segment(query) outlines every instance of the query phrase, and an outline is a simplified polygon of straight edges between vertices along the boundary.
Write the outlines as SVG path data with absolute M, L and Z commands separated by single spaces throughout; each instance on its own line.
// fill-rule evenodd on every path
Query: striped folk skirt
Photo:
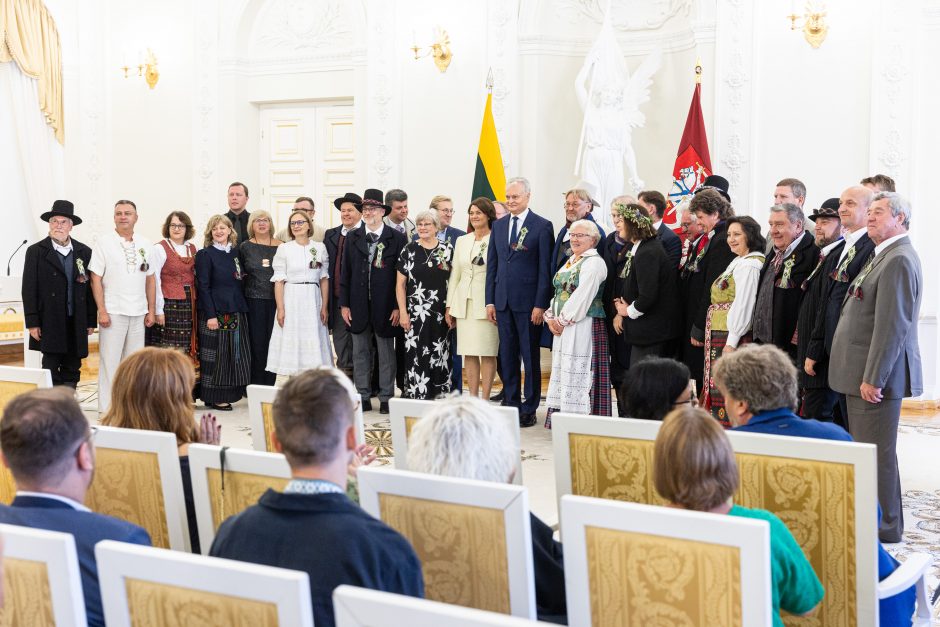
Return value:
M 198 356 L 197 342 L 198 328 L 194 315 L 194 303 L 192 290 L 191 286 L 183 286 L 187 297 L 183 299 L 164 299 L 164 310 L 165 322 L 164 326 L 154 325 L 146 330 L 146 345 L 179 350 L 191 356 L 195 360 Z
M 727 312 L 731 308 L 731 303 L 710 304 L 706 320 L 704 358 L 704 372 L 702 402 L 702 407 L 708 411 L 727 429 L 732 426 L 726 412 L 725 399 L 715 384 L 712 374 L 715 363 L 722 355 L 726 346 L 729 333 L 726 329 L 715 329 L 712 324 L 714 314 L 719 311 Z M 751 333 L 748 333 L 738 341 L 738 348 L 752 342 Z M 726 323 L 721 325 L 726 328 Z
M 199 324 L 199 348 L 201 378 L 199 388 L 199 398 L 206 403 L 234 403 L 244 397 L 250 378 L 251 354 L 246 316 L 242 313 L 218 314 L 219 330 L 210 330 L 206 324 L 206 320 L 200 317 Z

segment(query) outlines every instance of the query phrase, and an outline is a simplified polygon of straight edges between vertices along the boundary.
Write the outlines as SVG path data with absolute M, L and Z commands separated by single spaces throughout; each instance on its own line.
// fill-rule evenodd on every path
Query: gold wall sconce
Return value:
M 416 38 L 411 48 L 414 53 L 415 60 L 431 55 L 441 74 L 445 72 L 449 66 L 453 56 L 450 47 L 449 37 L 446 31 L 439 27 L 435 29 L 435 42 L 429 46 L 423 47 L 418 47 Z M 423 54 L 420 53 L 424 50 Z
M 159 79 L 160 75 L 158 68 L 157 60 L 152 50 L 148 48 L 146 56 L 138 63 L 137 68 L 138 72 L 137 76 L 144 78 L 150 89 L 154 89 Z M 125 63 L 120 69 L 123 71 L 125 78 L 129 78 L 128 72 L 132 68 Z
M 795 1 L 791 7 L 791 14 L 787 16 L 791 23 L 791 32 L 798 29 L 797 20 L 803 19 L 802 31 L 806 40 L 814 49 L 818 49 L 825 39 L 828 33 L 828 26 L 825 21 L 827 13 L 824 3 L 820 1 L 808 0 L 805 6 L 805 14 L 802 16 L 796 14 Z

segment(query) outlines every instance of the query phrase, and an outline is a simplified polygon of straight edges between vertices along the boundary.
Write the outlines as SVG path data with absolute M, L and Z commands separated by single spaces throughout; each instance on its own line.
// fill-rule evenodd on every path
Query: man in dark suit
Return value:
M 882 542 L 900 542 L 903 534 L 903 514 L 896 452 L 897 430 L 903 398 L 922 394 L 923 384 L 918 339 L 918 321 L 923 285 L 920 260 L 908 236 L 912 210 L 910 203 L 897 193 L 883 192 L 875 196 L 868 212 L 867 232 L 876 247 L 848 289 L 832 345 L 832 361 L 840 366 L 829 370 L 829 382 L 832 389 L 846 395 L 849 431 L 856 441 L 876 444 L 878 463 L 878 496 L 884 515 L 878 532 Z
M 75 388 L 80 378 L 81 360 L 88 355 L 88 337 L 97 325 L 97 306 L 89 291 L 90 285 L 88 271 L 91 255 L 89 247 L 70 237 L 71 228 L 83 222 L 74 212 L 74 205 L 66 200 L 56 200 L 51 210 L 41 215 L 41 219 L 49 223 L 49 236 L 27 248 L 23 273 L 22 292 L 25 324 L 30 336 L 30 349 L 42 351 L 42 368 L 50 370 L 53 385 L 64 385 Z
M 247 186 L 240 182 L 234 182 L 229 186 L 227 196 L 228 200 L 229 210 L 225 215 L 232 223 L 234 232 L 237 236 L 236 246 L 249 239 L 248 231 L 247 227 L 250 213 L 246 208 L 249 196 Z
M 332 336 L 333 348 L 336 355 L 336 366 L 352 379 L 353 375 L 353 363 L 352 340 L 345 322 L 341 315 L 339 307 L 342 265 L 348 234 L 362 225 L 361 214 L 362 199 L 359 195 L 351 192 L 334 200 L 333 204 L 340 212 L 341 225 L 327 230 L 324 236 L 324 244 L 327 250 L 330 262 L 329 295 L 329 326 Z
M 796 324 L 804 292 L 801 287 L 817 264 L 819 251 L 814 242 L 813 236 L 804 230 L 805 217 L 801 208 L 793 203 L 771 206 L 769 221 L 769 239 L 773 245 L 761 271 L 753 319 L 752 333 L 755 342 L 775 345 L 787 352 L 795 364 L 797 352 Z
M 525 178 L 517 177 L 507 182 L 506 205 L 511 214 L 493 223 L 487 262 L 486 297 L 488 319 L 498 325 L 500 340 L 499 354 L 505 391 L 505 405 L 519 407 L 521 427 L 536 425 L 536 413 L 541 397 L 540 336 L 544 311 L 548 308 L 552 294 L 551 253 L 553 237 L 552 223 L 529 210 L 530 184 Z M 525 371 L 524 401 L 520 403 L 520 354 Z
M 340 308 L 342 317 L 352 335 L 353 347 L 353 371 L 355 384 L 361 396 L 363 411 L 371 411 L 371 385 L 373 339 L 378 352 L 380 413 L 388 414 L 388 400 L 394 395 L 396 360 L 394 341 L 399 324 L 399 311 L 396 297 L 397 261 L 407 241 L 403 234 L 383 223 L 383 218 L 391 208 L 382 202 L 382 192 L 377 189 L 367 189 L 363 195 L 362 206 L 363 226 L 348 233 L 342 264 L 340 295 Z
M 334 625 L 332 593 L 337 586 L 345 584 L 423 598 L 424 588 L 421 566 L 412 546 L 399 533 L 363 511 L 346 496 L 348 466 L 357 450 L 353 407 L 348 389 L 332 370 L 308 370 L 291 379 L 278 393 L 273 408 L 275 450 L 284 453 L 291 468 L 292 479 L 281 492 L 268 489 L 256 504 L 221 524 L 209 555 L 308 572 L 315 626 L 326 627 Z
M 804 292 L 797 323 L 797 348 L 798 380 L 802 394 L 801 415 L 806 418 L 832 422 L 834 409 L 837 404 L 837 395 L 828 387 L 828 358 L 821 338 L 815 338 L 814 330 L 824 317 L 828 295 L 827 276 L 836 266 L 845 242 L 841 234 L 841 223 L 838 212 L 839 198 L 830 198 L 819 208 L 814 210 L 809 219 L 814 222 L 815 244 L 820 250 L 816 265 L 801 287 Z M 812 375 L 802 367 L 807 359 L 812 359 L 816 366 Z
M 653 221 L 653 227 L 661 244 L 674 268 L 678 269 L 682 248 L 682 242 L 678 235 L 663 223 L 663 219 L 667 205 L 666 199 L 660 192 L 653 190 L 640 191 L 637 202 L 648 210 Z
M 64 388 L 34 390 L 17 396 L 5 408 L 0 426 L 0 444 L 5 462 L 13 475 L 17 488 L 16 497 L 9 506 L 0 505 L 0 523 L 68 533 L 74 536 L 83 588 L 85 607 L 89 625 L 104 626 L 94 549 L 100 540 L 113 540 L 150 546 L 150 538 L 144 529 L 119 519 L 91 512 L 83 503 L 94 474 L 93 433 L 71 390 Z

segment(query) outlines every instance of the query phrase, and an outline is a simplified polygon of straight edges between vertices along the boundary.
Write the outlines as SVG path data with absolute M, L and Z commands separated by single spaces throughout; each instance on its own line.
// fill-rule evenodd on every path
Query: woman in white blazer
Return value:
M 486 263 L 492 223 L 496 220 L 494 204 L 488 199 L 481 197 L 474 200 L 469 207 L 469 225 L 467 234 L 459 237 L 456 241 L 448 290 L 446 316 L 456 320 L 457 336 L 457 351 L 464 359 L 464 366 L 470 393 L 478 397 L 482 379 L 482 398 L 489 399 L 496 371 L 496 360 L 498 353 L 498 338 L 497 327 L 486 318 L 485 300 Z

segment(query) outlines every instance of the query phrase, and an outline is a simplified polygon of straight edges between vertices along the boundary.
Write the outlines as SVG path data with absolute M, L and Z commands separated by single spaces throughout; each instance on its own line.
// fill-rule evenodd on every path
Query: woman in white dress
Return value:
M 329 263 L 328 254 L 323 243 L 312 241 L 313 223 L 305 211 L 294 211 L 289 218 L 290 241 L 279 246 L 272 262 L 274 272 L 271 281 L 275 284 L 276 320 L 271 338 L 266 370 L 281 375 L 293 375 L 305 370 L 323 365 L 332 366 L 332 358 L 327 321 Z

